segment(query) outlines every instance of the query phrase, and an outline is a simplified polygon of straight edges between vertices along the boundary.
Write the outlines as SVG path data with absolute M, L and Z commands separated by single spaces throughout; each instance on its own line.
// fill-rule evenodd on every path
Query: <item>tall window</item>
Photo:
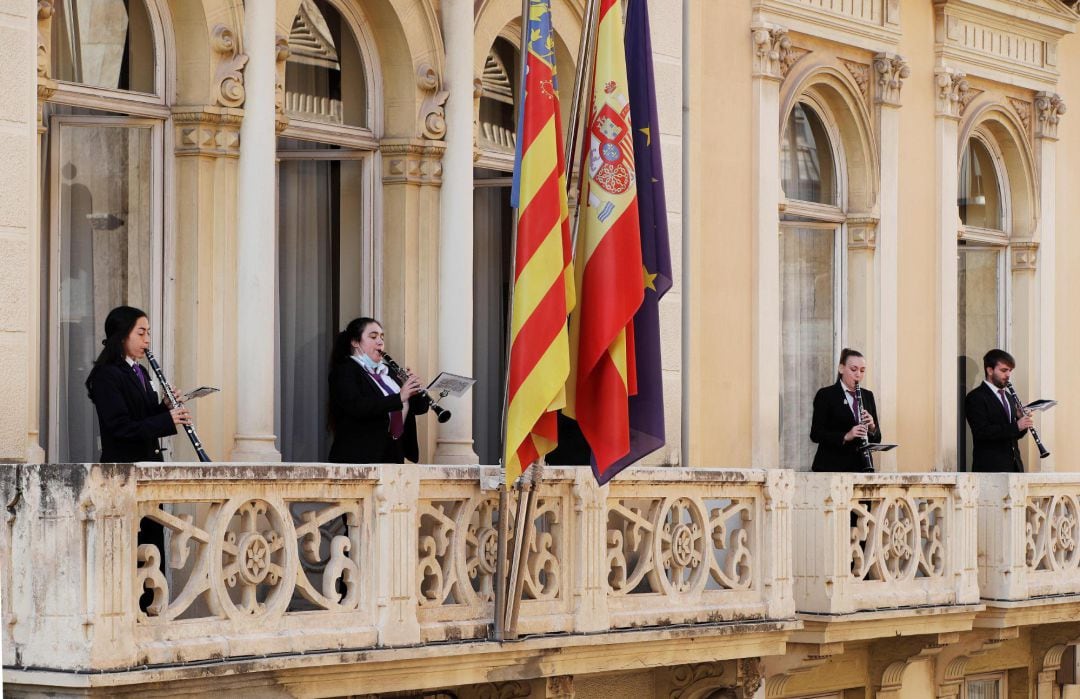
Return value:
M 782 466 L 802 470 L 809 470 L 815 447 L 809 439 L 812 400 L 817 388 L 834 380 L 841 322 L 842 257 L 841 232 L 844 218 L 839 181 L 838 156 L 818 109 L 810 102 L 799 102 L 788 117 L 781 141 L 781 176 L 787 203 L 781 219 L 780 241 L 781 319 L 780 413 Z
M 330 1 L 303 0 L 289 36 L 290 55 L 286 65 L 286 111 L 291 123 L 278 142 L 279 388 L 276 410 L 281 453 L 285 461 L 315 461 L 327 459 L 330 438 L 327 428 L 329 354 L 334 336 L 352 317 L 377 314 L 374 276 L 372 272 L 374 190 L 373 155 L 379 144 L 369 127 L 372 108 L 361 45 L 345 16 Z
M 958 206 L 962 226 L 958 248 L 958 387 L 960 411 L 958 430 L 958 470 L 967 470 L 971 457 L 971 438 L 962 409 L 964 395 L 983 380 L 982 356 L 987 350 L 1005 345 L 1006 286 L 1008 257 L 1008 195 L 999 158 L 995 156 L 993 142 L 981 134 L 969 139 L 961 160 L 958 187 Z
M 43 153 L 43 221 L 49 230 L 48 329 L 48 419 L 43 422 L 50 462 L 89 462 L 98 459 L 100 445 L 96 416 L 83 384 L 102 345 L 104 317 L 114 305 L 138 306 L 150 314 L 155 333 L 153 348 L 159 352 L 162 321 L 163 125 L 169 111 L 161 95 L 161 30 L 144 0 L 63 0 L 56 3 L 51 26 L 51 72 L 59 87 L 44 111 L 46 130 Z
M 1008 694 L 1006 678 L 1005 673 L 995 673 L 997 674 L 966 678 L 964 682 L 964 690 L 963 699 L 1004 699 Z

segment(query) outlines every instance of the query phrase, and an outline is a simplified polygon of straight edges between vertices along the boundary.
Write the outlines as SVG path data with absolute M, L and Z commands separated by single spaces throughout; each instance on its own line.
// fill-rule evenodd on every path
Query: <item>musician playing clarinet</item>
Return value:
M 971 430 L 973 439 L 972 472 L 1024 472 L 1024 466 L 1018 443 L 1032 426 L 1033 422 L 1030 416 L 1019 411 L 1010 400 L 1007 384 L 1015 367 L 1015 360 L 1006 350 L 992 349 L 984 355 L 984 381 L 967 395 L 965 401 L 965 416 Z
M 865 358 L 858 350 L 844 348 L 840 356 L 837 381 L 833 384 L 822 388 L 815 395 L 810 438 L 819 445 L 813 461 L 812 470 L 816 472 L 873 472 L 871 453 L 862 448 L 869 442 L 881 443 L 874 393 L 860 386 L 866 371 Z M 861 402 L 857 413 L 856 405 Z
M 419 459 L 416 416 L 428 412 L 431 403 L 420 395 L 421 383 L 419 378 L 410 372 L 406 380 L 399 384 L 391 374 L 382 357 L 386 345 L 381 323 L 372 318 L 362 317 L 351 321 L 336 338 L 331 356 L 329 380 L 329 419 L 333 440 L 328 461 L 339 463 L 404 463 L 405 459 L 416 463 Z

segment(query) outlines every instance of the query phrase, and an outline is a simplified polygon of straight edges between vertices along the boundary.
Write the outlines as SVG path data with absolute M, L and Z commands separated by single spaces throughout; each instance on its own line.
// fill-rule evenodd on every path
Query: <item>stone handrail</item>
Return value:
M 88 671 L 281 654 L 404 646 L 486 637 L 492 616 L 497 522 L 497 468 L 468 466 L 281 464 L 145 465 L 17 465 L 0 473 L 0 491 L 8 510 L 0 536 L 4 666 Z M 791 619 L 793 615 L 790 508 L 794 473 L 776 470 L 636 469 L 599 488 L 588 469 L 548 468 L 539 491 L 535 516 L 537 535 L 525 568 L 520 633 L 594 633 L 631 627 Z M 149 537 L 136 541 L 140 519 L 156 521 L 165 532 L 163 552 Z
M 976 482 L 971 474 L 939 473 L 898 474 L 801 473 L 795 475 L 794 526 L 795 605 L 800 613 L 823 615 L 848 615 L 900 607 L 978 604 L 979 598 L 976 577 Z
M 983 600 L 1006 602 L 1080 594 L 1080 549 L 1078 545 L 1080 513 L 1080 473 L 1034 473 L 1030 474 L 979 474 L 979 583 Z

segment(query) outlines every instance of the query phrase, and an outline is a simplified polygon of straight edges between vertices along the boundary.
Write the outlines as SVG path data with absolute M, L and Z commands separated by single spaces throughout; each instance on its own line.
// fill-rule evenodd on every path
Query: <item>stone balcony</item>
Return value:
M 103 694 L 123 686 L 161 687 L 174 680 L 209 682 L 242 673 L 247 688 L 303 686 L 306 696 L 344 695 L 359 680 L 367 692 L 425 688 L 425 674 L 466 684 L 597 672 L 598 661 L 608 671 L 785 654 L 802 645 L 813 658 L 842 652 L 845 641 L 936 633 L 941 641 L 979 626 L 1002 630 L 1049 618 L 1075 619 L 1080 590 L 1075 544 L 1080 476 L 932 474 L 804 474 L 787 471 L 639 468 L 599 488 L 588 469 L 548 468 L 537 498 L 535 544 L 527 557 L 518 641 L 491 642 L 498 515 L 497 468 L 471 466 L 165 464 L 161 465 L 29 465 L 7 468 L 0 479 L 7 517 L 0 534 L 4 678 L 7 688 L 56 687 Z M 157 521 L 165 531 L 165 551 L 134 539 L 140 517 Z M 143 589 L 153 594 L 145 613 L 138 606 Z

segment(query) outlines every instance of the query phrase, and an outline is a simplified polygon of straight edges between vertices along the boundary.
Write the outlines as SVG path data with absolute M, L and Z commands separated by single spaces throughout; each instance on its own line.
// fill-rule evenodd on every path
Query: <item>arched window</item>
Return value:
M 93 462 L 101 450 L 95 412 L 83 384 L 101 346 L 104 317 L 116 305 L 138 306 L 150 315 L 155 331 L 153 346 L 160 354 L 160 331 L 163 326 L 163 232 L 165 213 L 164 123 L 169 117 L 165 84 L 164 27 L 156 0 L 57 0 L 50 20 L 49 76 L 57 85 L 41 111 L 46 130 L 42 142 L 43 230 L 48 230 L 50 258 L 46 305 L 49 321 L 46 442 L 50 462 Z
M 959 419 L 958 470 L 966 470 L 971 461 L 971 444 L 970 431 L 963 416 L 963 397 L 983 380 L 982 356 L 987 350 L 1007 345 L 1007 332 L 1009 243 L 1012 230 L 1008 169 L 993 129 L 979 127 L 968 139 L 960 161 L 957 205 L 962 226 L 958 242 L 958 376 Z
M 842 203 L 839 139 L 831 136 L 824 120 L 825 108 L 807 98 L 797 103 L 790 112 L 781 139 L 781 177 L 786 199 L 780 230 L 781 328 L 781 408 L 781 466 L 807 470 L 813 460 L 814 446 L 809 439 L 809 416 L 807 411 L 816 390 L 834 376 L 842 318 L 841 295 L 843 272 L 841 232 L 845 216 Z
M 366 24 L 354 5 L 323 0 L 303 0 L 292 26 L 286 67 L 285 110 L 290 122 L 278 141 L 279 393 L 277 434 L 284 461 L 314 461 L 327 459 L 329 444 L 327 429 L 327 391 L 328 355 L 334 335 L 354 317 L 378 313 L 374 270 L 375 154 L 379 144 L 372 127 L 374 109 L 371 74 L 374 62 L 365 37 Z

